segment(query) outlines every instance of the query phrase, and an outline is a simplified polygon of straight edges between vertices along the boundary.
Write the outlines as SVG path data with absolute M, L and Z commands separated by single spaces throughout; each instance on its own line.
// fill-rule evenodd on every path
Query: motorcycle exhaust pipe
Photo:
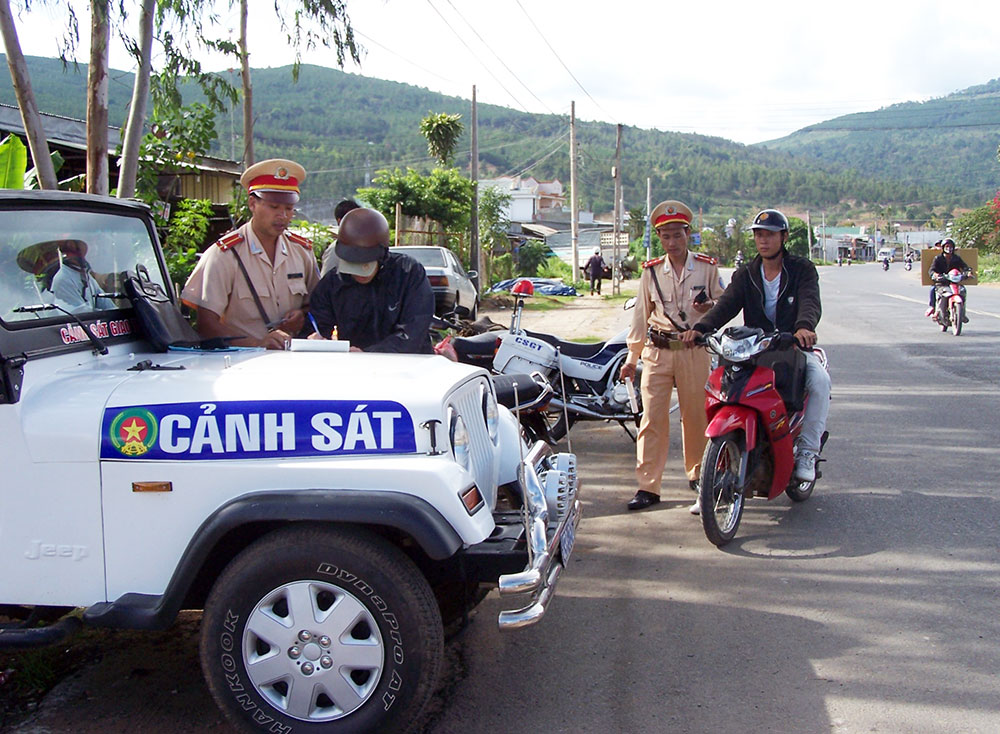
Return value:
M 549 403 L 549 407 L 561 411 L 565 409 L 579 416 L 599 420 L 631 420 L 635 417 L 631 412 L 611 413 L 613 414 L 603 413 L 571 403 L 566 403 L 557 397 L 553 397 Z

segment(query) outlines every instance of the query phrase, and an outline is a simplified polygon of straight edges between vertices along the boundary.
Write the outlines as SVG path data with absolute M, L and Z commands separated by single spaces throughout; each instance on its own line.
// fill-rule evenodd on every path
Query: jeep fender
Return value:
M 111 602 L 102 602 L 89 607 L 82 616 L 89 626 L 138 629 L 164 629 L 173 622 L 194 580 L 217 544 L 226 534 L 242 526 L 259 522 L 328 522 L 351 525 L 374 525 L 394 528 L 410 535 L 430 558 L 440 561 L 453 555 L 463 546 L 460 537 L 439 512 L 423 499 L 398 492 L 362 490 L 323 490 L 268 491 L 241 496 L 220 507 L 204 521 L 189 543 L 163 595 L 128 593 Z

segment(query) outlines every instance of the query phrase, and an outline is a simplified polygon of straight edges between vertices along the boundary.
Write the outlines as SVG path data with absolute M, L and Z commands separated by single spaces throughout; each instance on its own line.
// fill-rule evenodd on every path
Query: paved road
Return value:
M 494 622 L 501 604 L 494 592 L 475 614 L 472 624 L 448 645 L 447 671 L 425 734 L 519 732 L 1000 732 L 1000 621 L 996 588 L 1000 585 L 1000 507 L 998 490 L 1000 289 L 970 288 L 971 321 L 961 338 L 941 333 L 923 317 L 927 294 L 915 274 L 894 266 L 887 274 L 871 265 L 822 269 L 825 317 L 819 331 L 832 363 L 834 394 L 823 479 L 812 500 L 794 507 L 785 499 L 750 501 L 738 538 L 723 551 L 707 543 L 698 521 L 684 510 L 694 496 L 685 488 L 676 445 L 672 448 L 661 506 L 641 514 L 626 513 L 624 504 L 633 491 L 633 445 L 618 426 L 578 424 L 570 433 L 581 461 L 585 515 L 573 557 L 549 616 L 533 629 L 500 635 Z M 101 661 L 57 690 L 34 720 L 14 730 L 18 734 L 71 731 L 229 732 L 202 684 L 197 662 L 196 616 L 163 634 L 106 633 Z M 547 317 L 535 315 L 532 328 L 546 329 Z
M 684 486 L 676 444 L 669 462 L 663 504 L 636 516 L 623 508 L 633 489 L 631 443 L 617 426 L 577 425 L 571 434 L 581 461 L 585 515 L 575 553 L 549 616 L 533 630 L 500 635 L 492 622 L 501 602 L 493 594 L 454 646 L 460 666 L 447 693 L 448 707 L 426 731 L 438 734 L 489 732 L 1000 732 L 998 583 L 1000 579 L 1000 475 L 997 383 L 1000 376 L 1000 289 L 970 288 L 971 321 L 961 338 L 941 333 L 923 317 L 927 293 L 914 273 L 895 266 L 887 273 L 871 265 L 822 269 L 825 316 L 819 331 L 831 360 L 834 390 L 824 476 L 812 500 L 794 507 L 786 498 L 750 501 L 737 539 L 723 551 L 708 543 L 697 520 L 684 511 L 692 496 Z

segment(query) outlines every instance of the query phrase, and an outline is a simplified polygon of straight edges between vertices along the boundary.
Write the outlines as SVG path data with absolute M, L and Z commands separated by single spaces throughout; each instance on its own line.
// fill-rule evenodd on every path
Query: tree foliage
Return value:
M 428 152 L 433 157 L 444 167 L 450 166 L 458 141 L 464 129 L 460 114 L 437 113 L 429 115 L 421 120 L 419 129 L 421 133 L 427 140 Z
M 392 221 L 395 215 L 395 206 L 399 202 L 403 215 L 428 218 L 440 223 L 445 230 L 463 232 L 468 229 L 472 202 L 473 184 L 455 169 L 442 169 L 438 168 L 426 176 L 413 169 L 388 171 L 379 171 L 373 182 L 376 186 L 358 189 L 358 195 Z
M 803 257 L 809 257 L 808 244 L 808 231 L 806 223 L 801 219 L 794 217 L 788 217 L 789 225 L 789 236 L 785 246 L 791 254 Z
M 1000 191 L 994 199 L 962 216 L 955 220 L 952 229 L 953 237 L 961 246 L 974 247 L 985 253 L 1000 253 Z

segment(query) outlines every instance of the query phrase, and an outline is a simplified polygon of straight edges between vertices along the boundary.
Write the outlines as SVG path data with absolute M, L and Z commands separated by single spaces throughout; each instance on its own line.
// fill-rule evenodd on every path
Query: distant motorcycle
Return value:
M 966 288 L 961 283 L 968 275 L 954 268 L 946 274 L 938 274 L 935 278 L 935 310 L 933 315 L 934 321 L 940 325 L 942 331 L 947 331 L 950 327 L 955 336 L 960 336 L 966 316 L 965 302 L 966 298 Z
M 912 261 L 911 259 L 907 259 L 904 264 L 904 268 L 907 272 L 912 270 Z
M 884 271 L 888 271 L 889 267 L 890 267 L 889 262 L 890 261 L 886 258 L 882 260 L 882 268 Z

